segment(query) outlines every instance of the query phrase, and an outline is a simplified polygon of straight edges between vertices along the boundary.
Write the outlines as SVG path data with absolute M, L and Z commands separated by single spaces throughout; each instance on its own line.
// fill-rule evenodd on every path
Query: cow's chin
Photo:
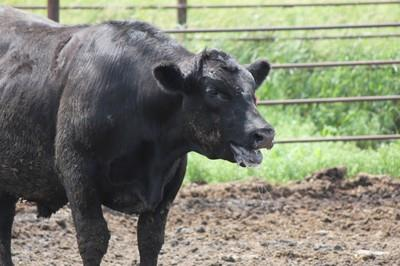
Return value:
M 245 147 L 232 142 L 231 144 L 230 142 L 230 149 L 232 154 L 234 158 L 234 162 L 243 167 L 255 167 L 261 164 L 263 159 L 263 156 L 260 150 L 256 149 L 249 149 Z
M 224 148 L 217 152 L 211 154 L 205 155 L 210 159 L 220 159 L 235 163 L 242 167 L 255 167 L 261 164 L 263 159 L 263 156 L 260 150 L 248 149 L 242 146 L 235 144 L 231 142 Z

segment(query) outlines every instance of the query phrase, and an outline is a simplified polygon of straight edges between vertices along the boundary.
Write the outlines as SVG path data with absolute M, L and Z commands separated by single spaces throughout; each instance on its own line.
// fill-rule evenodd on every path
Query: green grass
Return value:
M 277 145 L 272 151 L 264 152 L 265 160 L 260 167 L 253 169 L 244 169 L 224 161 L 211 161 L 197 154 L 190 154 L 187 181 L 216 182 L 235 180 L 255 176 L 275 182 L 284 182 L 290 180 L 297 180 L 320 168 L 342 165 L 347 167 L 350 175 L 362 172 L 400 176 L 400 142 L 386 143 L 364 142 L 362 143 L 326 143 Z M 400 59 L 399 38 L 346 40 L 254 42 L 244 42 L 232 41 L 225 39 L 231 37 L 243 37 L 270 36 L 281 37 L 389 33 L 400 33 L 399 28 L 383 28 L 377 29 L 254 33 L 212 34 L 194 35 L 195 38 L 204 37 L 215 38 L 211 41 L 193 40 L 180 38 L 188 49 L 196 52 L 208 47 L 220 48 L 232 54 L 242 63 L 247 63 L 257 58 L 266 58 L 274 63 L 365 60 L 390 59 Z M 261 112 L 277 131 L 277 139 L 312 136 L 379 134 L 394 134 L 400 132 L 400 111 L 399 102 L 377 102 L 369 103 L 316 105 L 260 107 Z M 259 99 L 271 99 L 400 94 L 400 71 L 398 66 L 318 69 L 308 70 L 274 70 L 267 81 L 257 92 Z M 267 9 L 245 9 L 189 10 L 188 15 L 188 27 L 193 28 L 284 26 L 288 25 L 319 25 L 400 22 L 400 5 L 381 5 L 350 7 Z M 96 23 L 112 19 L 138 19 L 147 21 L 165 29 L 177 27 L 175 10 L 141 10 L 129 11 L 112 8 L 116 5 L 143 4 L 176 4 L 175 0 L 167 1 L 155 0 L 141 1 L 121 0 L 115 5 L 106 0 L 61 0 L 61 5 L 106 5 L 110 7 L 103 11 L 61 11 L 61 23 L 68 24 Z M 2 4 L 35 5 L 45 5 L 46 1 L 32 0 L 28 1 L 6 0 Z M 189 0 L 188 3 L 244 3 L 238 0 L 232 1 Z M 267 3 L 282 3 L 277 0 L 272 0 Z M 39 14 L 45 14 L 45 11 L 34 11 Z M 250 3 L 265 3 L 254 0 Z M 322 2 L 315 0 L 306 2 Z

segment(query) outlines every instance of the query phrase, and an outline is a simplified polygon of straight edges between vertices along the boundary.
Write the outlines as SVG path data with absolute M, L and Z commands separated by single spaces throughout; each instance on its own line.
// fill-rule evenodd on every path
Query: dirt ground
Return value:
M 190 185 L 182 189 L 171 211 L 166 234 L 166 242 L 159 258 L 159 265 L 197 265 L 326 265 L 400 265 L 400 204 L 400 182 L 384 176 L 377 177 L 361 174 L 352 179 L 343 179 L 345 168 L 331 168 L 314 174 L 303 181 L 283 186 L 274 186 L 257 180 L 217 185 Z M 81 265 L 69 209 L 65 207 L 49 219 L 36 218 L 35 207 L 27 203 L 19 203 L 13 231 L 13 257 L 15 265 Z M 138 257 L 136 234 L 136 218 L 105 209 L 105 213 L 112 236 L 107 254 L 102 265 L 137 265 Z

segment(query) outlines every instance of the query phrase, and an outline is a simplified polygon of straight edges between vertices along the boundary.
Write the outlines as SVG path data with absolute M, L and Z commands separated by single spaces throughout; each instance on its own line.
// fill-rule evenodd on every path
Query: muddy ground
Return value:
M 361 174 L 352 179 L 343 179 L 345 169 L 335 168 L 317 173 L 300 182 L 282 186 L 273 186 L 256 180 L 245 182 L 216 185 L 190 185 L 182 189 L 171 211 L 166 234 L 166 242 L 159 258 L 159 265 L 258 265 L 400 265 L 400 183 L 388 177 L 377 177 Z M 13 230 L 13 258 L 16 265 L 81 265 L 69 209 L 65 207 L 49 219 L 36 218 L 35 207 L 27 203 L 19 203 L 16 219 Z M 103 265 L 137 265 L 138 259 L 136 236 L 136 218 L 105 209 L 105 213 L 112 236 Z

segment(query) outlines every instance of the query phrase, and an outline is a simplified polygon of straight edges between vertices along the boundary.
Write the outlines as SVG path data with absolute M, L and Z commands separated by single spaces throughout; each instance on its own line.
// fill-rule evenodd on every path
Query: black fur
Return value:
M 126 213 L 139 213 L 138 239 L 141 265 L 156 265 L 159 251 L 162 245 L 168 209 L 181 185 L 186 167 L 186 153 L 196 151 L 209 157 L 234 161 L 229 143 L 234 142 L 246 147 L 253 147 L 252 131 L 269 127 L 256 110 L 254 102 L 254 90 L 268 74 L 254 68 L 257 74 L 257 81 L 247 70 L 228 55 L 218 50 L 209 50 L 196 54 L 191 53 L 159 30 L 144 22 L 110 22 L 92 26 L 79 26 L 67 27 L 9 8 L 0 7 L 0 247 L 0 265 L 11 265 L 10 233 L 16 198 L 37 202 L 39 215 L 48 217 L 69 201 L 75 225 L 80 252 L 84 265 L 99 265 L 108 245 L 109 233 L 102 213 L 101 204 Z M 210 94 L 210 87 L 219 91 Z

